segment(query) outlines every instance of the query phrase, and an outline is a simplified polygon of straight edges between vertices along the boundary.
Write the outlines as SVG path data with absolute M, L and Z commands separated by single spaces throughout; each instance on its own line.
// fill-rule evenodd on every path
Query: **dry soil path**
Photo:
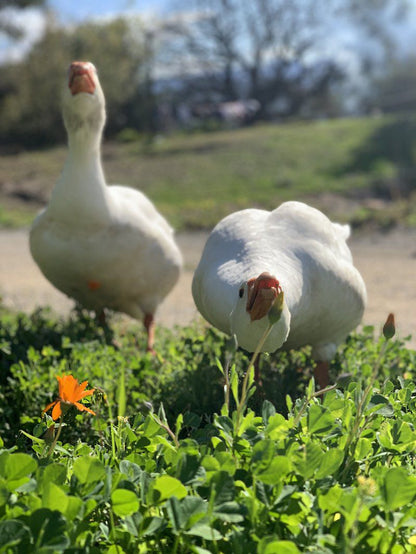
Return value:
M 395 312 L 398 335 L 403 338 L 412 334 L 414 337 L 408 345 L 416 349 L 416 234 L 403 231 L 395 231 L 386 235 L 376 233 L 353 237 L 350 243 L 355 262 L 362 274 L 366 283 L 369 297 L 368 305 L 364 318 L 364 323 L 372 324 L 379 330 L 390 311 Z M 73 302 L 50 285 L 40 272 L 30 256 L 27 230 L 0 231 L 0 295 L 4 304 L 14 309 L 30 312 L 37 307 L 48 305 L 58 314 L 67 314 L 73 306 Z M 177 285 L 160 308 L 157 319 L 159 323 L 168 326 L 189 324 L 198 315 L 191 296 L 191 284 L 193 271 L 197 264 L 207 236 L 205 233 L 186 233 L 176 236 L 185 258 L 185 269 Z

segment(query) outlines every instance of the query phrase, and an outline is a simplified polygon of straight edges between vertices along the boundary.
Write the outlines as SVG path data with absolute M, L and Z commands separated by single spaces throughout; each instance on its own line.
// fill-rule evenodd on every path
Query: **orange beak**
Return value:
M 75 61 L 70 65 L 69 72 L 69 80 L 68 85 L 71 91 L 72 95 L 75 95 L 82 92 L 90 94 L 93 94 L 95 90 L 95 85 L 93 75 L 93 69 L 92 65 L 88 62 L 83 62 Z
M 282 294 L 282 290 L 280 286 L 279 281 L 268 273 L 264 272 L 259 277 L 251 279 L 247 282 L 248 290 L 248 295 L 246 307 L 246 311 L 250 314 L 251 321 L 262 319 L 264 316 L 268 314 L 275 302 L 277 297 Z

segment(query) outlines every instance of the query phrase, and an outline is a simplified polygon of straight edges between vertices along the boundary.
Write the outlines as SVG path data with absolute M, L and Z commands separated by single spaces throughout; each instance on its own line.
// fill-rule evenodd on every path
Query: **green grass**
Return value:
M 416 540 L 416 470 L 414 456 L 416 445 L 416 352 L 408 350 L 402 342 L 375 337 L 372 327 L 350 337 L 331 365 L 332 378 L 339 384 L 320 401 L 310 377 L 313 365 L 308 349 L 265 357 L 262 362 L 263 389 L 254 390 L 246 353 L 234 350 L 233 343 L 212 329 L 194 327 L 159 331 L 157 357 L 143 352 L 144 334 L 141 328 L 101 329 L 84 313 L 73 314 L 69 319 L 56 320 L 45 310 L 28 316 L 1 311 L 0 315 L 0 444 L 0 532 L 2 551 L 9 553 L 48 552 L 200 554 L 351 553 L 397 554 L 414 551 Z M 70 409 L 65 415 L 57 444 L 52 443 L 56 430 L 49 415 L 41 416 L 41 410 L 57 396 L 56 375 L 71 374 L 95 388 L 95 394 L 85 401 L 96 413 L 96 417 Z M 243 396 L 242 380 L 248 375 L 247 397 Z
M 331 216 L 361 225 L 370 222 L 386 227 L 398 221 L 405 224 L 414 224 L 416 217 L 415 180 L 416 144 L 416 123 L 413 115 L 402 119 L 386 117 L 261 125 L 238 130 L 176 135 L 159 138 L 151 146 L 138 142 L 104 144 L 103 151 L 107 182 L 127 184 L 145 192 L 177 229 L 211 228 L 220 218 L 237 209 L 255 206 L 271 209 L 287 199 L 307 200 L 322 208 Z M 33 213 L 47 199 L 65 158 L 65 147 L 54 149 L 3 156 L 0 182 L 8 183 L 8 189 L 26 197 L 21 205 L 31 206 Z M 0 195 L 3 209 L 0 213 L 0 225 L 15 219 L 18 226 L 22 219 L 7 212 L 12 198 L 17 198 L 9 193 Z M 333 202 L 334 198 L 341 198 L 342 202 Z

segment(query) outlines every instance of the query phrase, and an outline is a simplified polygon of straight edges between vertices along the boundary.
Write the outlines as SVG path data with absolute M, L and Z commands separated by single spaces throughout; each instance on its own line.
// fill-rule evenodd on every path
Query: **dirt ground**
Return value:
M 388 313 L 394 311 L 396 318 L 397 335 L 402 338 L 413 334 L 412 340 L 408 343 L 409 347 L 416 348 L 416 232 L 396 231 L 387 234 L 373 233 L 353 237 L 350 242 L 354 260 L 366 283 L 369 299 L 363 322 L 374 326 L 380 330 Z M 49 305 L 57 314 L 66 315 L 73 306 L 73 302 L 49 284 L 43 276 L 32 259 L 29 251 L 27 230 L 0 231 L 0 296 L 5 306 L 28 312 L 39 306 Z M 183 233 L 176 236 L 185 259 L 185 268 L 177 285 L 169 296 L 160 307 L 157 317 L 158 323 L 167 326 L 188 324 L 198 316 L 191 294 L 191 286 L 193 271 L 197 264 L 204 244 L 207 237 L 207 233 Z

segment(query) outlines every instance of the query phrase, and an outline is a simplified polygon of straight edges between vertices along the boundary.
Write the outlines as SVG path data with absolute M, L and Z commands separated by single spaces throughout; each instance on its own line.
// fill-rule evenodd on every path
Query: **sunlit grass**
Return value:
M 412 144 L 412 135 L 407 128 L 413 125 L 412 120 L 381 118 L 348 119 L 261 125 L 248 128 L 207 133 L 175 134 L 156 138 L 151 146 L 140 141 L 125 143 L 105 143 L 103 147 L 104 167 L 108 182 L 128 185 L 139 188 L 155 202 L 158 208 L 176 228 L 210 228 L 221 218 L 235 210 L 253 206 L 271 209 L 283 201 L 291 199 L 305 200 L 325 209 L 328 215 L 362 224 L 370 220 L 383 225 L 399 221 L 411 224 L 414 220 L 414 198 L 408 194 L 415 163 Z M 0 202 L 4 206 L 11 196 L 21 204 L 17 211 L 0 218 L 0 225 L 21 224 L 20 207 L 34 214 L 41 203 L 46 201 L 59 174 L 65 157 L 65 146 L 47 150 L 3 156 L 0 175 L 0 182 L 7 183 L 7 194 L 0 192 Z M 331 198 L 335 195 L 344 199 L 343 207 L 337 211 L 332 207 Z M 406 140 L 399 150 L 394 145 L 404 136 Z M 375 197 L 382 200 L 377 204 L 368 202 Z

